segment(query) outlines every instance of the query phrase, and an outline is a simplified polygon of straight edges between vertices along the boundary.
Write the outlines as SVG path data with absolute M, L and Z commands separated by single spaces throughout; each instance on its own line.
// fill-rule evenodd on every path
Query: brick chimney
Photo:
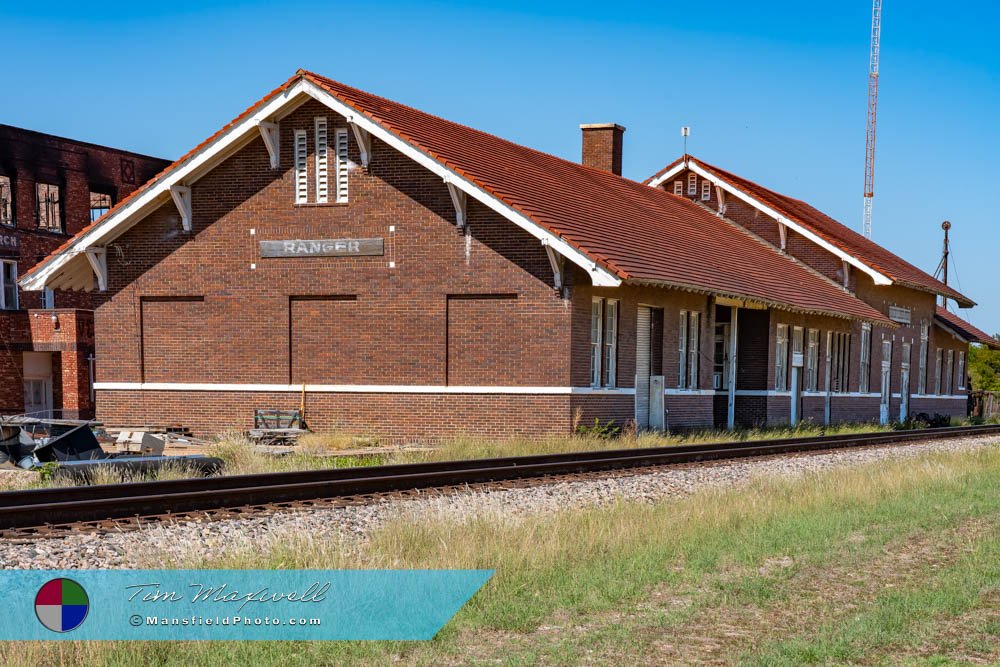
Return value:
M 622 172 L 622 150 L 624 127 L 613 123 L 602 123 L 598 124 L 581 124 L 582 136 L 582 164 L 615 174 L 620 176 Z

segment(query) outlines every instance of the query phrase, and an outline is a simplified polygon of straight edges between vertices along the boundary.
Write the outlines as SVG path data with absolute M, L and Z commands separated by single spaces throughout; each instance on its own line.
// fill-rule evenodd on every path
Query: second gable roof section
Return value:
M 762 242 L 749 242 L 746 235 L 690 201 L 615 175 L 536 151 L 307 72 L 299 73 L 140 189 L 28 273 L 21 284 L 30 289 L 52 286 L 85 287 L 86 251 L 107 243 L 166 200 L 171 184 L 190 185 L 202 170 L 257 134 L 257 123 L 269 121 L 302 96 L 320 101 L 358 127 L 432 171 L 524 229 L 584 269 L 596 285 L 617 286 L 624 280 L 673 287 L 756 302 L 787 310 L 860 319 L 895 327 L 886 317 L 830 281 L 812 273 Z
M 946 296 L 953 299 L 962 307 L 971 307 L 975 305 L 973 301 L 884 248 L 804 202 L 778 193 L 688 155 L 679 158 L 647 180 L 646 184 L 655 188 L 679 173 L 688 168 L 769 216 L 774 218 L 858 269 L 869 275 L 877 285 L 898 284 L 916 289 Z

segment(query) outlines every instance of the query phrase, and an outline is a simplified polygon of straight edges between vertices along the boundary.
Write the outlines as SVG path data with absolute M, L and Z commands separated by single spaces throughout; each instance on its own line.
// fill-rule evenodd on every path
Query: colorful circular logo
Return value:
M 89 599 L 86 592 L 80 584 L 68 578 L 57 578 L 45 583 L 39 590 L 35 599 L 35 609 L 37 617 L 43 626 L 55 632 L 67 632 L 79 627 L 84 621 L 89 611 Z

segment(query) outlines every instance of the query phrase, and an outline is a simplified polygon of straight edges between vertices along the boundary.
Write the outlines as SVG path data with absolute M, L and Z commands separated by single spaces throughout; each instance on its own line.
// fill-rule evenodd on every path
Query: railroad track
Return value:
M 614 472 L 628 472 L 665 466 L 783 455 L 983 435 L 1000 434 L 1000 425 L 986 425 L 861 434 L 601 451 L 353 468 L 331 469 L 29 490 L 0 493 L 0 537 L 15 538 L 51 537 L 87 530 L 117 529 L 163 519 L 180 519 L 194 514 L 216 518 L 318 503 L 353 504 L 394 496 L 415 494 L 427 489 L 452 491 L 470 486 L 520 484 Z

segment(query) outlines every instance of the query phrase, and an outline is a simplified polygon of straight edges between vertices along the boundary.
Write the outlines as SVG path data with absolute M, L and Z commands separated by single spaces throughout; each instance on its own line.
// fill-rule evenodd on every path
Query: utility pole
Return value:
M 951 223 L 947 220 L 941 223 L 941 228 L 944 232 L 943 248 L 942 253 L 942 258 L 935 272 L 935 277 L 940 276 L 943 283 L 946 285 L 948 284 L 948 270 L 950 250 L 949 231 L 951 227 Z M 947 303 L 947 297 L 940 295 L 940 306 L 945 307 Z

